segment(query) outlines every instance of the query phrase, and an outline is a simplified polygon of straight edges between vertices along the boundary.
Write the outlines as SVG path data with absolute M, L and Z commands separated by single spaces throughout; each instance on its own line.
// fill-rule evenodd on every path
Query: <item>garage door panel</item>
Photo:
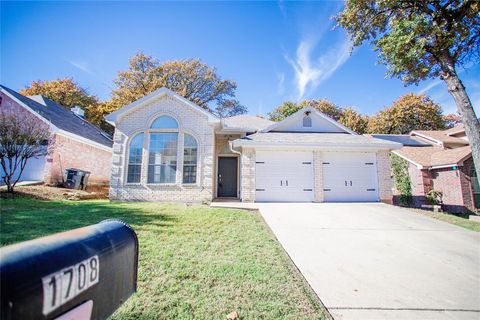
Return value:
M 376 162 L 376 157 L 374 153 L 359 153 L 333 152 L 323 154 L 323 168 L 324 190 L 324 197 L 325 201 L 378 201 L 378 190 Z
M 312 162 L 313 156 L 311 152 L 265 152 L 259 151 L 256 155 L 256 201 L 275 201 L 290 202 L 313 201 L 313 169 Z

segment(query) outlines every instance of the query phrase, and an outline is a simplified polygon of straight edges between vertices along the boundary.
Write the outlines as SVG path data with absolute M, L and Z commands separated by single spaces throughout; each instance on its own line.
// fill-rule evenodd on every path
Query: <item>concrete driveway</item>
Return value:
M 264 203 L 259 205 L 261 214 L 280 242 L 316 293 L 335 319 L 480 319 L 480 234 L 399 208 L 379 203 L 335 203 L 313 204 Z

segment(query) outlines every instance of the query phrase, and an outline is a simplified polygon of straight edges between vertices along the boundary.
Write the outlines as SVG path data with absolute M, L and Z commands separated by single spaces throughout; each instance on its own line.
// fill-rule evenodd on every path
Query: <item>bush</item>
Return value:
M 400 194 L 399 200 L 401 205 L 410 205 L 412 202 L 412 197 L 411 182 L 410 177 L 408 171 L 408 162 L 395 154 L 391 154 L 391 164 L 392 168 L 395 187 Z
M 435 190 L 431 189 L 426 195 L 426 198 L 430 204 L 435 205 L 440 205 L 444 202 L 442 200 L 443 194 L 442 192 Z

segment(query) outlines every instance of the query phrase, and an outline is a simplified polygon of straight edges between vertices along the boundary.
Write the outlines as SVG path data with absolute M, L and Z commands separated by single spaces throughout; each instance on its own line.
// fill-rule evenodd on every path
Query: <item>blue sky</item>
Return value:
M 1 1 L 0 60 L 0 82 L 16 90 L 22 89 L 32 81 L 71 77 L 101 99 L 108 99 L 118 71 L 127 69 L 129 57 L 140 51 L 163 60 L 198 58 L 216 68 L 221 77 L 234 80 L 238 83 L 237 97 L 251 114 L 265 114 L 286 100 L 296 101 L 308 98 L 326 98 L 342 106 L 352 106 L 362 113 L 373 114 L 406 92 L 422 92 L 429 95 L 444 108 L 445 113 L 455 112 L 456 108 L 443 82 L 436 80 L 425 81 L 418 86 L 405 87 L 398 79 L 385 79 L 385 67 L 376 63 L 376 54 L 368 44 L 358 48 L 350 56 L 348 40 L 343 29 L 335 29 L 331 17 L 342 9 L 342 2 L 194 2 L 9 2 Z M 480 106 L 480 64 L 475 64 L 460 72 L 478 115 Z

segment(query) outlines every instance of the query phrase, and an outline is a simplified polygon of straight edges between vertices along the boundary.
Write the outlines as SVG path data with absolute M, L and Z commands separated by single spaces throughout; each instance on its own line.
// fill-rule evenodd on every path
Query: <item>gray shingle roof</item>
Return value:
M 255 144 L 290 145 L 309 145 L 328 146 L 349 145 L 353 146 L 358 145 L 365 145 L 383 147 L 401 148 L 401 145 L 393 142 L 377 139 L 371 137 L 359 135 L 354 135 L 346 133 L 312 133 L 290 132 L 267 132 L 265 133 L 257 133 L 243 137 L 234 141 L 234 144 L 241 145 Z
M 45 119 L 50 122 L 55 126 L 60 129 L 71 133 L 108 147 L 112 147 L 112 139 L 107 138 L 109 135 L 97 127 L 86 120 L 82 119 L 66 108 L 48 99 L 43 97 L 44 105 L 29 98 L 17 92 L 2 85 L 0 85 L 3 89 L 26 105 Z
M 416 146 L 420 147 L 425 146 L 429 146 L 432 144 L 429 144 L 409 135 L 399 135 L 391 134 L 393 135 L 385 134 L 372 134 L 370 135 L 374 138 L 390 141 L 396 142 L 400 143 L 405 146 Z
M 248 132 L 255 131 L 266 128 L 275 122 L 265 119 L 261 118 L 257 116 L 249 115 L 238 115 L 230 117 L 222 119 L 223 124 L 226 129 L 242 129 Z

